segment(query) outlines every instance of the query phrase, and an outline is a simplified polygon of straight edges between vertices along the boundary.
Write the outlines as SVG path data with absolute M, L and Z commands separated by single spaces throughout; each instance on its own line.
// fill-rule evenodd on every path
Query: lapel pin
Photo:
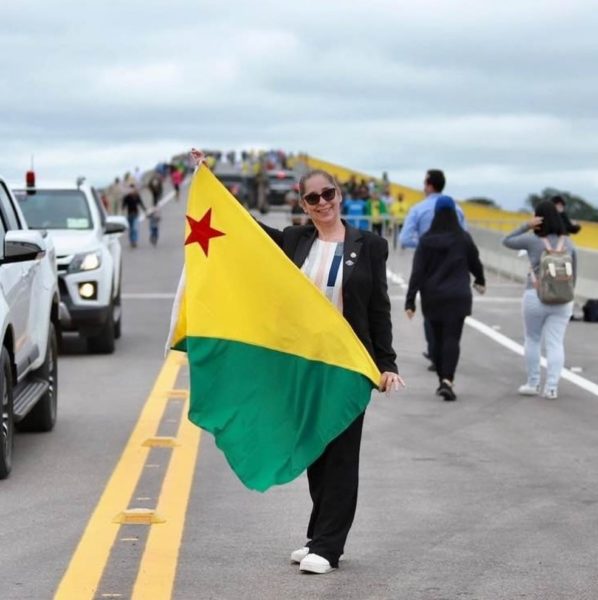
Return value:
M 351 258 L 356 258 L 356 256 L 357 256 L 355 252 L 352 252 L 350 255 Z
M 351 260 L 347 260 L 345 263 L 346 265 L 351 266 L 355 263 Z

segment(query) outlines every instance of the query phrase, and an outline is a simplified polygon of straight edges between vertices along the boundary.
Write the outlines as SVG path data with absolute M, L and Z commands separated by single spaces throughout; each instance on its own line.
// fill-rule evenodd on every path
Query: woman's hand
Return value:
M 203 151 L 192 148 L 190 153 L 192 161 L 193 161 L 195 166 L 198 167 L 200 166 L 206 162 L 206 157 Z
M 406 309 L 405 312 L 406 316 L 411 320 L 414 316 L 415 315 L 415 311 L 411 309 Z
M 380 382 L 378 388 L 380 392 L 398 391 L 400 387 L 405 387 L 405 383 L 403 379 L 396 373 L 392 372 L 382 372 Z
M 482 295 L 485 293 L 486 289 L 486 287 L 478 283 L 474 283 L 473 286 L 473 287 L 478 293 Z
M 527 223 L 530 229 L 532 229 L 532 230 L 541 225 L 543 221 L 543 217 L 539 216 L 534 216 Z

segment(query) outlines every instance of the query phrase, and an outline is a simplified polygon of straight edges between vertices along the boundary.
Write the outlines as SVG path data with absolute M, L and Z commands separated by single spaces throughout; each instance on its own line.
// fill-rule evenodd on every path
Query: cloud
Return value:
M 1 115 L 0 174 L 20 177 L 33 151 L 39 165 L 67 176 L 76 167 L 103 183 L 138 162 L 148 166 L 193 144 L 232 149 L 258 145 L 306 151 L 332 161 L 377 173 L 385 170 L 408 185 L 419 187 L 424 170 L 433 165 L 445 168 L 451 185 L 463 196 L 498 196 L 508 205 L 519 206 L 523 197 L 548 185 L 565 186 L 595 202 L 598 198 L 595 163 L 598 135 L 598 79 L 592 76 L 598 49 L 593 1 L 504 0 L 499 4 L 457 0 L 387 0 L 284 3 L 267 0 L 259 3 L 176 0 L 169 3 L 147 0 L 142 5 L 128 0 L 89 4 L 71 0 L 24 0 L 0 7 L 4 33 L 0 40 L 0 111 Z

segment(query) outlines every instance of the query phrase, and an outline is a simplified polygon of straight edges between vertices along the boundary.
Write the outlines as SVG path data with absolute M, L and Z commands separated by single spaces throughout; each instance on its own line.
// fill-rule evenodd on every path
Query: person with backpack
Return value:
M 564 336 L 573 311 L 573 298 L 577 267 L 576 249 L 567 235 L 564 224 L 554 204 L 547 199 L 536 206 L 534 216 L 503 239 L 503 245 L 513 250 L 526 250 L 530 261 L 530 268 L 523 297 L 523 314 L 525 338 L 525 358 L 527 374 L 527 382 L 518 388 L 519 395 L 540 395 L 540 375 L 541 341 L 545 341 L 547 364 L 546 378 L 542 393 L 545 398 L 554 399 L 558 398 L 558 385 L 564 362 Z

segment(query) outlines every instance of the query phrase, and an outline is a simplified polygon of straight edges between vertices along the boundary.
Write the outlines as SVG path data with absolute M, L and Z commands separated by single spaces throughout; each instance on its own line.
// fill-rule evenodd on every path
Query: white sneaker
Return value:
M 534 396 L 540 393 L 540 385 L 533 386 L 526 383 L 518 388 L 518 394 L 526 396 Z
M 290 556 L 291 563 L 301 563 L 301 562 L 309 553 L 309 548 L 307 547 L 303 547 L 292 552 Z
M 544 398 L 549 399 L 557 399 L 558 397 L 558 390 L 555 388 L 545 388 L 542 394 Z
M 334 569 L 328 560 L 316 554 L 310 553 L 300 562 L 300 570 L 302 571 L 320 574 L 330 573 Z

